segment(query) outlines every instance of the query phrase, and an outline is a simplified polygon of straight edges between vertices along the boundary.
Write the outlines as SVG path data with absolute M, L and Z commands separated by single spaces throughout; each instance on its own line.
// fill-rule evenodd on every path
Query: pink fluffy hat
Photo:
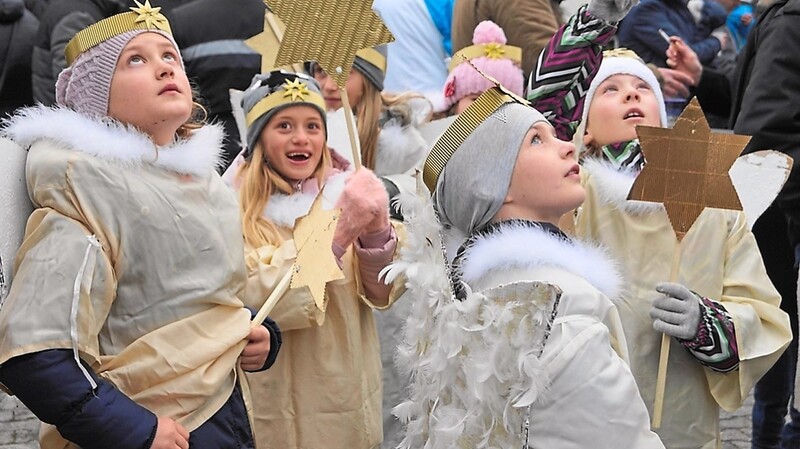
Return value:
M 487 20 L 477 24 L 473 34 L 473 45 L 460 50 L 453 55 L 449 68 L 450 73 L 444 86 L 444 110 L 449 109 L 461 99 L 472 94 L 480 94 L 495 85 L 475 70 L 467 61 L 488 75 L 496 79 L 506 88 L 520 96 L 523 95 L 524 78 L 521 67 L 522 51 L 519 47 L 507 45 L 507 39 L 503 30 L 494 22 Z

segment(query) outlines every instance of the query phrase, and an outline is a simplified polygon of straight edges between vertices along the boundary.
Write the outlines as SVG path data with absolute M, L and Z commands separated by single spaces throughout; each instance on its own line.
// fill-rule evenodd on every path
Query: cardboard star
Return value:
M 325 311 L 325 302 L 326 284 L 331 281 L 343 279 L 344 275 L 337 264 L 331 249 L 334 233 L 339 216 L 338 209 L 323 210 L 322 205 L 323 194 L 321 192 L 314 201 L 308 214 L 298 219 L 295 224 L 293 234 L 294 241 L 297 249 L 297 255 L 293 269 L 294 273 L 291 280 L 291 288 L 308 287 L 317 306 L 320 310 Z
M 372 10 L 372 0 L 264 0 L 268 7 L 283 20 L 287 28 L 276 58 L 276 65 L 288 65 L 296 62 L 317 61 L 341 89 L 345 86 L 356 52 L 361 49 L 391 42 L 395 39 L 383 22 Z
M 260 33 L 244 41 L 246 45 L 252 48 L 262 56 L 261 63 L 261 73 L 268 73 L 276 68 L 275 60 L 277 56 L 281 41 L 280 35 L 285 31 L 285 25 L 271 12 L 268 9 L 265 13 L 263 31 Z
M 693 98 L 677 120 L 673 129 L 641 126 L 636 127 L 640 143 L 647 162 L 631 188 L 628 199 L 663 203 L 678 240 L 682 240 L 705 207 L 743 210 L 728 172 L 738 156 L 750 140 L 749 136 L 715 133 L 711 131 L 697 99 Z

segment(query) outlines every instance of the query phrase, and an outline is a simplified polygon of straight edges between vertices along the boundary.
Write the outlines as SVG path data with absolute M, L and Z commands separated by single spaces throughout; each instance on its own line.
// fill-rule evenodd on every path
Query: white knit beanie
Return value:
M 593 79 L 586 96 L 581 121 L 582 128 L 585 129 L 588 113 L 596 90 L 604 81 L 612 76 L 619 74 L 623 74 L 635 76 L 646 82 L 650 87 L 654 93 L 658 101 L 660 113 L 661 124 L 662 128 L 668 126 L 668 121 L 665 103 L 662 91 L 659 83 L 654 74 L 636 54 L 629 50 L 618 49 L 604 52 L 603 59 L 597 73 Z

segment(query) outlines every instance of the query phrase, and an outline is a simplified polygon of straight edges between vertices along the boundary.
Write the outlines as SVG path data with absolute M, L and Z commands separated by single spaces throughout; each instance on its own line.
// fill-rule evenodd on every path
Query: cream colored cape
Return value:
M 680 344 L 674 341 L 670 348 L 662 426 L 657 432 L 667 448 L 694 448 L 711 449 L 720 446 L 719 407 L 731 411 L 740 407 L 753 385 L 777 360 L 791 339 L 788 316 L 778 308 L 780 297 L 767 276 L 755 241 L 742 212 L 706 208 L 684 238 L 678 281 L 698 294 L 721 303 L 733 318 L 740 361 L 739 369 L 723 374 L 704 367 Z M 631 368 L 645 403 L 651 414 L 654 401 L 661 335 L 653 330 L 649 312 L 657 283 L 669 280 L 671 264 L 677 241 L 663 205 L 625 200 L 636 175 L 629 173 L 618 173 L 610 165 L 594 160 L 586 160 L 582 176 L 588 196 L 577 214 L 576 231 L 579 236 L 602 243 L 621 262 L 630 286 L 617 304 L 629 349 Z
M 394 282 L 388 302 L 378 305 L 365 296 L 358 266 L 357 256 L 351 245 L 342 259 L 345 278 L 327 284 L 326 309 L 323 313 L 316 305 L 307 288 L 289 289 L 269 315 L 281 326 L 284 342 L 274 366 L 268 371 L 246 374 L 254 399 L 254 416 L 257 445 L 260 449 L 298 449 L 302 448 L 369 449 L 380 445 L 382 440 L 381 417 L 381 366 L 378 341 L 372 310 L 389 308 L 405 290 L 402 278 Z M 292 195 L 273 195 L 267 205 L 266 217 L 280 227 L 284 240 L 280 245 L 267 245 L 257 248 L 246 247 L 246 262 L 249 274 L 246 298 L 247 304 L 258 309 L 294 262 L 296 250 L 291 231 L 294 220 L 308 212 L 315 194 L 296 193 Z M 330 177 L 323 192 L 323 207 L 330 207 L 337 200 L 347 173 Z M 403 224 L 393 223 L 400 247 L 403 240 Z
M 156 415 L 174 418 L 191 431 L 210 418 L 228 399 L 236 381 L 237 360 L 249 332 L 250 316 L 238 296 L 246 281 L 239 212 L 234 195 L 215 173 L 222 134 L 220 128 L 208 126 L 196 131 L 191 138 L 157 150 L 145 135 L 113 123 L 93 120 L 66 109 L 38 107 L 26 109 L 9 123 L 4 133 L 24 147 L 30 147 L 27 163 L 27 186 L 36 209 L 28 221 L 24 242 L 18 254 L 15 280 L 0 313 L 0 363 L 19 355 L 55 348 L 70 349 L 102 377 Z M 69 447 L 53 427 L 45 426 L 40 437 L 43 449 Z

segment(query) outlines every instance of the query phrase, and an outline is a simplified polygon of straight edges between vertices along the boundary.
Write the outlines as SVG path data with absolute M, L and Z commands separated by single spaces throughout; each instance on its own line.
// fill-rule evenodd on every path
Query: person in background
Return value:
M 265 4 L 260 0 L 229 0 L 223 4 L 215 0 L 194 0 L 173 9 L 169 16 L 176 41 L 181 48 L 188 76 L 198 90 L 208 114 L 207 121 L 222 123 L 225 133 L 223 163 L 218 170 L 223 173 L 242 148 L 241 141 L 245 138 L 240 135 L 233 116 L 229 99 L 229 89 L 243 90 L 248 87 L 253 76 L 261 71 L 261 55 L 245 44 L 245 40 L 261 32 L 264 22 Z
M 753 136 L 743 153 L 772 148 L 792 156 L 796 162 L 787 182 L 775 201 L 755 225 L 754 231 L 769 274 L 782 296 L 781 307 L 791 318 L 793 334 L 792 344 L 777 363 L 756 385 L 753 412 L 752 444 L 754 449 L 800 447 L 800 412 L 797 405 L 791 403 L 797 362 L 798 327 L 797 306 L 797 264 L 800 245 L 800 147 L 800 116 L 796 113 L 800 95 L 800 61 L 796 56 L 800 50 L 800 0 L 780 0 L 769 5 L 748 37 L 746 45 L 740 52 L 733 82 L 731 125 L 736 133 Z
M 459 114 L 464 110 L 481 94 L 494 85 L 491 81 L 481 74 L 478 70 L 495 79 L 506 88 L 521 97 L 524 89 L 524 80 L 521 67 L 522 57 L 522 49 L 507 44 L 507 40 L 504 32 L 499 26 L 490 20 L 486 20 L 476 26 L 473 36 L 473 45 L 459 50 L 454 56 L 450 65 L 451 69 L 443 88 L 444 106 L 443 110 L 449 115 Z
M 378 12 L 396 39 L 387 46 L 387 59 L 392 62 L 387 66 L 384 88 L 385 92 L 400 93 L 410 91 L 422 93 L 435 107 L 442 103 L 440 88 L 447 76 L 447 60 L 451 53 L 451 20 L 454 0 L 376 0 L 372 7 Z
M 19 107 L 33 104 L 31 76 L 31 55 L 35 36 L 37 32 L 39 21 L 32 12 L 27 9 L 23 0 L 0 0 L 0 120 Z
M 523 53 L 522 69 L 525 77 L 529 75 L 533 69 L 539 55 L 551 37 L 555 34 L 562 22 L 560 15 L 554 2 L 547 0 L 498 0 L 492 1 L 470 0 L 458 0 L 453 8 L 452 35 L 453 51 L 455 52 L 471 45 L 474 31 L 477 25 L 484 20 L 492 20 L 504 31 L 508 39 L 508 44 L 521 48 Z

